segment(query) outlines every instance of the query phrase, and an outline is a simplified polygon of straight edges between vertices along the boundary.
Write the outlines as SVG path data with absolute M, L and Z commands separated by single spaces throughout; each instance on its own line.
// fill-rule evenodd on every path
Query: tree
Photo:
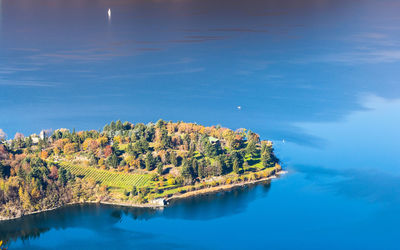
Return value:
M 199 164 L 196 158 L 195 157 L 192 161 L 191 166 L 192 166 L 193 176 L 195 179 L 198 175 L 198 172 Z
M 100 146 L 99 142 L 96 139 L 88 138 L 83 142 L 82 147 L 82 148 L 85 152 L 87 150 L 93 153 L 95 153 L 98 149 Z
M 69 143 L 65 144 L 65 145 L 63 149 L 64 153 L 68 155 L 77 152 L 78 148 L 78 144 L 76 143 Z
M 24 139 L 24 135 L 21 133 L 17 132 L 14 137 L 14 140 L 20 140 Z
M 236 158 L 233 163 L 233 171 L 237 174 L 238 174 L 240 170 L 239 166 L 239 162 Z
M 9 155 L 8 157 L 9 154 L 7 149 L 5 145 L 0 144 L 0 161 L 3 160 L 8 159 Z
M 31 208 L 32 204 L 31 203 L 30 197 L 28 192 L 21 186 L 19 189 L 19 197 L 22 204 L 23 209 L 27 210 L 27 209 Z
M 5 178 L 10 176 L 10 166 L 3 165 L 0 161 L 0 178 Z
M 103 137 L 99 137 L 97 140 L 98 144 L 99 143 L 101 147 L 105 147 L 108 142 L 108 138 L 106 136 L 101 136 Z
M 205 168 L 205 164 L 206 164 L 204 160 L 204 159 L 200 161 L 198 167 L 198 176 L 199 178 L 203 178 L 207 176 Z
M 116 130 L 123 130 L 123 125 L 121 121 L 119 119 L 116 123 L 115 128 L 116 126 Z
M 155 160 L 151 152 L 149 152 L 146 154 L 145 163 L 146 168 L 148 171 L 152 171 L 154 168 L 154 162 Z
M 163 173 L 163 165 L 160 161 L 157 165 L 157 171 L 159 175 L 162 175 Z
M 161 127 L 165 126 L 165 121 L 164 121 L 161 119 L 160 119 L 156 122 L 155 126 L 158 128 L 163 128 Z
M 48 152 L 43 150 L 42 152 L 41 150 L 40 157 L 40 158 L 44 160 L 48 158 L 49 155 Z
M 144 139 L 140 139 L 140 140 L 134 143 L 133 146 L 133 151 L 137 153 L 137 154 L 146 153 L 144 152 L 148 151 L 149 147 L 149 143 Z
M 61 185 L 65 186 L 68 180 L 67 179 L 67 172 L 65 168 L 64 167 L 60 167 L 58 171 L 58 179 Z
M 107 163 L 108 165 L 113 168 L 117 168 L 119 164 L 119 159 L 115 153 L 113 153 L 109 158 L 108 156 Z
M 203 145 L 204 151 L 207 156 L 212 158 L 218 155 L 218 148 L 219 144 L 214 145 L 210 142 L 208 138 L 204 138 L 203 143 L 202 141 Z
M 104 155 L 106 158 L 110 156 L 113 152 L 113 150 L 111 146 L 109 145 L 107 145 L 104 149 Z
M 58 170 L 56 166 L 54 165 L 52 165 L 50 169 L 49 179 L 50 178 L 54 180 L 57 180 L 58 178 Z
M 7 135 L 1 128 L 0 131 L 0 142 L 6 139 Z
M 271 141 L 262 141 L 261 144 L 261 151 L 262 153 L 266 152 L 270 154 L 272 154 L 274 150 L 272 146 L 273 145 Z
M 248 143 L 246 149 L 246 153 L 250 155 L 252 157 L 254 157 L 257 151 L 256 144 L 253 140 L 252 140 L 248 141 Z
M 215 176 L 219 176 L 223 174 L 223 167 L 220 161 L 219 160 L 215 160 L 212 166 L 213 166 L 213 175 Z
M 175 152 L 173 150 L 170 155 L 170 161 L 172 165 L 176 166 L 178 165 L 177 156 Z
M 186 184 L 190 184 L 192 182 L 193 178 L 193 172 L 190 166 L 189 166 L 187 161 L 185 160 L 183 164 L 182 163 L 181 175 L 184 180 L 184 181 Z
M 136 196 L 138 193 L 136 186 L 133 186 L 132 189 L 131 194 L 132 196 Z

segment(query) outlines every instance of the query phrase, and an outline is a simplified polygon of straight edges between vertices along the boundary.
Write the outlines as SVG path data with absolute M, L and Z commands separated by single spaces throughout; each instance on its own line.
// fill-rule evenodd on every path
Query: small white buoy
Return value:
M 241 106 L 237 106 L 237 109 L 240 110 L 241 110 Z
M 111 16 L 111 9 L 109 7 L 107 14 L 108 12 L 108 17 L 110 20 Z

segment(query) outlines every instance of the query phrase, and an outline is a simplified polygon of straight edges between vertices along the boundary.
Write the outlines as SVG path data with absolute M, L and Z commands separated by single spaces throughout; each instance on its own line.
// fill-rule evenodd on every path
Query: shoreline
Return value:
M 226 191 L 236 187 L 241 187 L 266 181 L 278 178 L 281 175 L 288 173 L 287 171 L 282 170 L 270 176 L 256 180 L 247 181 L 238 183 L 228 184 L 212 187 L 207 188 L 193 191 L 185 192 L 187 193 L 176 195 L 175 193 L 174 195 L 170 197 L 165 199 L 165 201 L 169 202 L 173 200 L 182 199 L 191 197 L 201 195 L 219 192 L 222 191 Z
M 14 220 L 22 218 L 26 216 L 37 214 L 54 210 L 67 206 L 76 205 L 93 204 L 97 204 L 117 206 L 139 208 L 148 208 L 157 209 L 167 207 L 170 201 L 192 197 L 201 195 L 210 194 L 223 191 L 227 191 L 233 188 L 237 187 L 241 187 L 253 184 L 257 184 L 261 182 L 270 180 L 278 178 L 281 175 L 288 173 L 288 171 L 281 170 L 274 174 L 267 177 L 256 180 L 247 181 L 238 183 L 228 184 L 191 191 L 181 194 L 174 194 L 170 197 L 166 198 L 162 198 L 166 203 L 165 205 L 155 204 L 150 202 L 143 204 L 131 203 L 127 202 L 97 201 L 69 202 L 63 205 L 52 208 L 30 212 L 19 216 L 8 218 L 4 218 L 0 217 L 0 222 Z

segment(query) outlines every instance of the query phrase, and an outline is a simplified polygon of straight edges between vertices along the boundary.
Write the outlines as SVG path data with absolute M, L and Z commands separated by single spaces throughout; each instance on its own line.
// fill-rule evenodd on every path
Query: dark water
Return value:
M 399 0 L 342 0 L 329 1 L 313 0 L 217 1 L 206 0 L 166 1 L 12 0 L 0 0 L 0 127 L 11 137 L 15 132 L 32 133 L 42 129 L 63 127 L 81 129 L 100 128 L 112 119 L 146 122 L 159 119 L 193 121 L 207 125 L 218 124 L 232 128 L 248 127 L 259 133 L 262 138 L 274 140 L 278 155 L 290 173 L 271 183 L 228 193 L 180 201 L 161 211 L 119 208 L 104 206 L 75 206 L 0 224 L 1 236 L 10 240 L 10 249 L 26 248 L 41 249 L 151 248 L 262 249 L 398 249 L 397 238 L 400 219 L 400 83 L 400 35 Z M 108 8 L 112 11 L 111 19 L 106 16 Z

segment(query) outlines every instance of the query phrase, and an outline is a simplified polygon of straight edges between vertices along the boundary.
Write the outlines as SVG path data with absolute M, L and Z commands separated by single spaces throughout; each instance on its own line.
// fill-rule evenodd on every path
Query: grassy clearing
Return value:
M 68 163 L 62 163 L 61 165 L 63 166 L 73 174 L 79 177 L 80 175 L 84 179 L 91 179 L 111 187 L 121 188 L 124 189 L 131 190 L 133 186 L 140 187 L 151 185 L 150 184 L 151 175 L 139 174 L 134 174 L 114 172 L 98 169 L 91 167 L 85 167 Z

